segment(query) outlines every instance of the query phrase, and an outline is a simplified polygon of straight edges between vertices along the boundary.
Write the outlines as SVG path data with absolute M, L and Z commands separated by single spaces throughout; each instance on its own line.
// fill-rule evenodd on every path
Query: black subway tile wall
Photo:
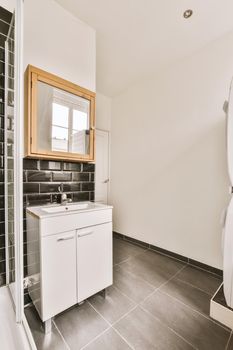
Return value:
M 78 163 L 60 162 L 29 159 L 24 159 L 24 171 L 23 175 L 24 183 L 24 197 L 25 205 L 34 205 L 52 202 L 56 201 L 56 195 L 59 191 L 59 186 L 73 201 L 94 200 L 94 180 L 95 164 Z
M 8 32 L 12 15 L 11 13 L 4 9 L 5 8 L 0 7 L 0 287 L 6 283 L 6 272 L 5 249 L 5 226 L 4 195 L 4 95 L 5 87 L 4 83 L 5 75 L 5 62 L 4 64 L 5 56 L 5 44 L 6 36 Z
M 30 159 L 24 159 L 23 168 L 23 178 L 24 184 L 23 188 L 24 194 L 24 209 L 28 206 L 37 206 L 56 202 L 59 187 L 66 193 L 68 198 L 72 199 L 73 202 L 82 201 L 94 201 L 95 196 L 94 194 L 95 186 L 94 182 L 95 176 L 95 164 L 78 163 L 74 163 L 59 161 L 50 161 Z M 33 269 L 32 263 L 37 265 L 37 261 L 32 262 L 32 259 L 27 256 L 27 241 L 26 218 L 24 215 L 24 277 L 26 277 L 28 273 L 28 267 L 30 263 L 30 271 L 34 270 Z M 30 300 L 26 291 L 25 294 L 25 300 L 26 304 Z

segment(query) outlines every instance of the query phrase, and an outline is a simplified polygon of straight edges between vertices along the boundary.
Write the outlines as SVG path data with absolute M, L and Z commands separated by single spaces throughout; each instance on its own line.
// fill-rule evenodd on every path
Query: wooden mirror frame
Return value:
M 91 162 L 95 161 L 95 98 L 96 94 L 88 90 L 70 82 L 52 74 L 30 65 L 29 64 L 26 71 L 25 88 L 26 93 L 25 96 L 26 99 L 25 104 L 25 157 L 29 158 L 33 158 L 53 160 L 67 160 L 75 162 L 81 161 L 84 162 Z M 37 148 L 37 82 L 39 81 L 86 99 L 90 101 L 90 141 L 89 154 L 81 154 L 68 152 L 52 151 L 38 151 Z

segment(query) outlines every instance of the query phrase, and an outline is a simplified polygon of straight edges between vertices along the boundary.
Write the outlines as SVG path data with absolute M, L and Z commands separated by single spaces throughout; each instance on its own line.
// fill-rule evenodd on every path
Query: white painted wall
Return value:
M 96 97 L 96 128 L 99 129 L 103 130 L 110 131 L 111 127 L 111 98 L 108 97 L 102 94 L 97 92 Z
M 114 230 L 119 232 L 219 268 L 222 267 L 220 215 L 229 200 L 225 145 L 225 118 L 222 108 L 223 102 L 227 98 L 230 81 L 233 74 L 233 32 L 206 47 L 193 56 L 173 65 L 158 76 L 134 86 L 124 93 L 113 99 L 112 107 L 111 136 L 111 202 L 114 207 Z
M 52 0 L 24 0 L 24 69 L 29 64 L 36 66 L 47 71 L 93 91 L 96 89 L 96 50 L 95 31 L 90 27 L 73 16 L 58 4 Z

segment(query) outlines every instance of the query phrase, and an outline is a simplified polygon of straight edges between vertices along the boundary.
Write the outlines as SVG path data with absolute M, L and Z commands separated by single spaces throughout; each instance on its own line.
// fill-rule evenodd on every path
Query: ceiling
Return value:
M 80 19 L 96 29 L 97 41 L 97 91 L 109 96 L 114 96 L 144 78 L 157 73 L 162 69 L 173 62 L 193 53 L 209 43 L 233 29 L 233 0 L 228 0 L 55 0 L 61 5 Z M 183 12 L 189 8 L 193 10 L 193 16 L 189 19 L 183 19 Z

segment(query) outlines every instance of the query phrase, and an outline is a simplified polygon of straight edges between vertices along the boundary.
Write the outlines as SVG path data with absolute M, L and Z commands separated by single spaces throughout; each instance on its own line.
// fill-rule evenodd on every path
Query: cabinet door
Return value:
M 42 317 L 44 321 L 50 318 L 73 305 L 77 302 L 76 281 L 76 231 L 71 231 L 41 238 L 42 239 L 41 258 L 42 295 Z
M 112 223 L 108 223 L 77 230 L 77 280 L 78 298 L 78 302 L 83 300 L 112 284 Z

